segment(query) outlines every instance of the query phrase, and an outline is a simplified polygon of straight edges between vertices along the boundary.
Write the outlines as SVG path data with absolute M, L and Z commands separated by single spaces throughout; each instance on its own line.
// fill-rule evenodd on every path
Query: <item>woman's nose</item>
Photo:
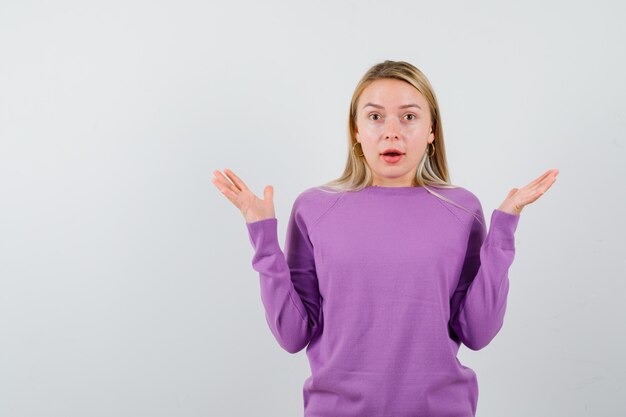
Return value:
M 394 121 L 390 121 L 386 124 L 385 128 L 386 132 L 386 138 L 397 138 L 399 133 L 400 128 L 398 125 L 399 123 Z

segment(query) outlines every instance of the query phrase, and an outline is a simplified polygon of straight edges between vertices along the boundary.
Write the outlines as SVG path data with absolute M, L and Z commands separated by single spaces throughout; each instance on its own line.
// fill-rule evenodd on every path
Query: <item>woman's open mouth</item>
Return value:
M 384 154 L 380 154 L 384 161 L 391 164 L 396 163 L 402 159 L 404 155 L 405 154 L 403 154 L 392 152 Z

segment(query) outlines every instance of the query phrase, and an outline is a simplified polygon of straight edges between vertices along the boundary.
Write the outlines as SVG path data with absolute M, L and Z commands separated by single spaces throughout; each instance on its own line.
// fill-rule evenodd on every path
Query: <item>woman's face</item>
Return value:
M 373 185 L 382 186 L 412 186 L 418 165 L 427 149 L 428 143 L 435 141 L 431 128 L 431 116 L 427 101 L 412 85 L 398 79 L 380 79 L 371 83 L 362 93 L 357 104 L 356 138 L 361 144 L 364 156 L 373 173 Z M 384 157 L 383 153 L 391 147 L 403 153 L 400 157 L 394 158 Z M 359 153 L 358 144 L 354 152 Z

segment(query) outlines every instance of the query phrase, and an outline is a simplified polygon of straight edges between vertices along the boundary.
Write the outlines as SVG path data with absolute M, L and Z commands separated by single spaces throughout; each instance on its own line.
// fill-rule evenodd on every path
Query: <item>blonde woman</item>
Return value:
M 341 178 L 304 191 L 296 198 L 289 218 L 284 254 L 279 247 L 272 186 L 265 186 L 263 199 L 257 197 L 232 170 L 215 171 L 214 185 L 243 213 L 254 253 L 251 266 L 260 274 L 261 296 L 268 326 L 281 347 L 293 354 L 305 348 L 312 372 L 303 385 L 304 413 L 306 417 L 404 416 L 465 417 L 476 416 L 478 391 L 476 372 L 460 363 L 457 356 L 461 342 L 474 351 L 484 348 L 496 336 L 503 324 L 509 286 L 508 271 L 515 255 L 515 233 L 522 209 L 542 196 L 555 182 L 558 170 L 551 169 L 524 187 L 512 189 L 498 208 L 493 211 L 488 232 L 480 201 L 472 192 L 449 182 L 440 111 L 435 94 L 426 76 L 411 64 L 401 61 L 386 61 L 371 67 L 358 83 L 350 103 L 348 160 Z

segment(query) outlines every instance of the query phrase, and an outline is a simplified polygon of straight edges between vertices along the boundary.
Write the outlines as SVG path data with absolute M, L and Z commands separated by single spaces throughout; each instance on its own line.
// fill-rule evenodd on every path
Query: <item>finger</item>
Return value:
M 224 175 L 221 171 L 217 170 L 213 171 L 213 172 L 216 177 L 215 179 L 219 182 L 218 183 L 222 185 L 222 187 L 228 187 L 232 191 L 234 192 L 239 190 L 234 186 L 234 185 L 229 178 Z
M 233 182 L 241 191 L 249 189 L 247 187 L 242 180 L 229 169 L 225 167 L 224 171 Z
M 558 170 L 551 170 L 551 175 L 550 175 L 546 177 L 540 182 L 540 186 L 543 188 L 549 188 L 556 180 L 558 174 Z
M 238 198 L 237 194 L 230 189 L 230 188 L 222 186 L 222 185 L 217 183 L 219 182 L 215 180 L 213 180 L 213 182 L 220 192 L 234 204 L 238 207 L 239 207 Z
M 548 171 L 545 174 L 540 177 L 539 182 L 551 181 L 549 180 L 554 179 L 555 179 L 559 172 L 558 169 L 552 169 Z
M 545 185 L 553 183 L 556 178 L 557 173 L 558 175 L 558 170 L 554 169 L 551 169 L 535 180 L 527 185 L 526 187 L 531 193 L 534 197 L 535 195 L 540 196 L 546 190 Z
M 511 189 L 506 198 L 509 198 L 513 196 L 518 190 L 517 188 L 512 188 L 514 189 Z
M 543 195 L 552 185 L 556 180 L 556 175 L 552 175 L 545 178 L 538 184 L 533 187 L 529 189 L 531 199 L 528 203 L 533 202 Z
M 241 192 L 227 177 L 223 175 L 220 171 L 216 170 L 213 174 L 217 173 L 216 177 L 213 181 L 218 187 L 225 195 L 232 196 L 237 196 L 238 193 Z
M 530 183 L 526 186 L 532 187 L 536 186 L 539 183 L 549 175 L 553 170 L 548 170 Z
M 553 175 L 553 176 L 546 178 L 541 184 L 541 189 L 543 192 L 544 194 L 556 181 L 556 175 Z
M 265 187 L 264 192 L 264 199 L 267 200 L 273 200 L 273 186 L 269 185 Z
M 227 198 L 236 206 L 240 209 L 240 205 L 239 201 L 238 196 L 239 191 L 235 192 L 233 190 L 235 187 L 221 173 L 219 173 L 220 176 L 212 179 L 213 184 L 217 187 L 220 192 Z M 220 171 L 214 171 L 215 173 Z
M 221 188 L 220 190 L 225 197 L 229 199 L 236 207 L 240 208 L 240 204 L 239 202 L 238 195 L 236 194 L 231 190 L 227 188 Z

